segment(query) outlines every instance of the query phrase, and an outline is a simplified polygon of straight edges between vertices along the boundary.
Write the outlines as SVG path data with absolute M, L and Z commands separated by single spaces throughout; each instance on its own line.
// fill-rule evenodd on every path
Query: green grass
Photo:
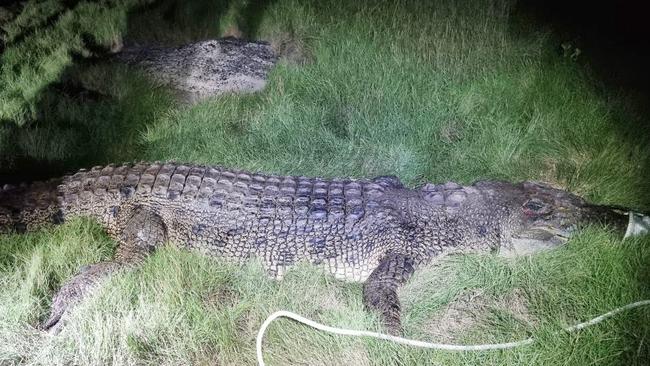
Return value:
M 257 263 L 238 268 L 168 247 L 151 257 L 142 268 L 114 276 L 92 297 L 77 308 L 61 334 L 53 338 L 29 327 L 47 312 L 47 296 L 82 265 L 110 256 L 111 243 L 93 223 L 77 221 L 62 228 L 30 235 L 5 236 L 0 239 L 2 251 L 0 327 L 0 357 L 6 362 L 24 362 L 36 364 L 162 364 L 250 364 L 254 363 L 254 338 L 263 319 L 277 309 L 288 309 L 336 326 L 380 330 L 377 320 L 363 310 L 360 285 L 339 282 L 306 265 L 291 271 L 283 281 L 268 280 Z M 534 336 L 540 341 L 531 346 L 509 351 L 478 353 L 453 353 L 418 350 L 377 341 L 333 337 L 284 320 L 274 323 L 267 334 L 265 355 L 269 364 L 426 364 L 463 365 L 486 364 L 642 364 L 650 355 L 644 341 L 649 334 L 647 309 L 635 310 L 573 335 L 562 334 L 561 328 L 596 316 L 618 306 L 649 296 L 647 263 L 650 258 L 650 239 L 623 241 L 606 233 L 590 230 L 575 239 L 565 248 L 531 258 L 512 260 L 490 256 L 470 256 L 447 259 L 438 265 L 420 272 L 402 291 L 406 335 L 420 339 L 438 341 L 426 332 L 428 322 L 445 310 L 445 305 L 466 294 L 479 290 L 488 298 L 500 298 L 519 290 L 527 300 L 528 313 L 525 319 L 515 317 L 506 305 L 492 306 L 488 303 L 477 310 L 487 313 L 468 328 L 460 330 L 455 342 L 466 343 L 504 342 Z
M 127 13 L 130 9 L 147 2 L 134 0 L 124 1 L 79 1 L 66 3 L 59 0 L 27 1 L 20 13 L 11 21 L 2 25 L 2 42 L 6 47 L 0 56 L 0 122 L 12 121 L 20 125 L 27 123 L 36 118 L 41 118 L 38 107 L 45 90 L 49 85 L 60 79 L 65 70 L 71 66 L 75 56 L 89 56 L 93 54 L 92 49 L 100 47 L 110 48 L 111 43 L 117 41 L 125 30 Z
M 253 2 L 180 4 L 167 1 L 130 17 L 127 37 L 170 45 L 222 34 L 236 23 L 250 37 L 269 40 L 278 48 L 294 50 L 273 70 L 266 90 L 254 95 L 216 97 L 188 107 L 172 103 L 168 92 L 152 86 L 135 72 L 112 64 L 82 64 L 68 70 L 64 76 L 104 94 L 93 102 L 47 89 L 39 106 L 46 118 L 24 128 L 2 126 L 0 145 L 6 170 L 26 157 L 37 163 L 57 164 L 64 169 L 115 161 L 150 159 L 192 161 L 280 173 L 328 176 L 365 176 L 396 174 L 409 185 L 430 181 L 494 179 L 549 181 L 595 201 L 646 209 L 650 208 L 650 148 L 641 128 L 643 117 L 621 93 L 600 88 L 584 65 L 568 61 L 556 53 L 554 34 L 526 27 L 510 2 L 492 1 L 466 2 L 443 1 L 431 6 L 415 2 L 379 2 L 364 6 L 337 0 L 316 2 L 279 0 L 266 5 L 263 12 L 251 12 Z M 78 221 L 30 235 L 0 236 L 0 363 L 55 364 L 253 364 L 255 334 L 263 319 L 276 309 L 290 309 L 328 324 L 361 329 L 379 329 L 377 320 L 362 309 L 360 285 L 340 283 L 305 265 L 278 282 L 267 280 L 255 262 L 241 269 L 169 248 L 154 254 L 141 269 L 117 275 L 77 309 L 60 337 L 50 337 L 30 328 L 46 315 L 52 293 L 83 264 L 111 257 L 113 243 L 92 223 Z M 474 323 L 453 336 L 458 343 L 498 342 L 534 336 L 541 342 L 519 350 L 484 353 L 451 353 L 417 350 L 376 341 L 331 337 L 283 320 L 273 324 L 267 337 L 266 357 L 270 364 L 409 364 L 454 365 L 496 364 L 577 365 L 644 364 L 649 357 L 650 312 L 646 309 L 635 310 L 573 335 L 556 334 L 557 330 L 629 302 L 650 297 L 650 240 L 625 241 L 592 228 L 559 250 L 513 261 L 491 256 L 453 257 L 417 275 L 402 291 L 406 336 L 436 341 L 429 325 L 459 299 L 479 292 Z M 528 309 L 525 317 L 517 316 L 499 301 L 516 293 Z

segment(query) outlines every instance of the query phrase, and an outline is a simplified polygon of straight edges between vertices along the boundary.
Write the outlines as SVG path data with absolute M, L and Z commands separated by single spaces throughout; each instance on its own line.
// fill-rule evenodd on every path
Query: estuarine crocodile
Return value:
M 117 270 L 138 264 L 157 248 L 167 242 L 237 263 L 256 257 L 260 258 L 269 274 L 277 278 L 298 261 L 306 261 L 322 267 L 340 279 L 364 282 L 363 299 L 367 308 L 379 314 L 388 331 L 400 332 L 400 307 L 396 290 L 411 276 L 415 269 L 439 255 L 458 252 L 519 250 L 552 247 L 565 241 L 578 226 L 595 222 L 604 223 L 615 229 L 624 229 L 628 219 L 621 210 L 590 204 L 576 195 L 536 182 L 511 183 L 485 180 L 466 187 L 450 182 L 443 184 L 427 184 L 415 189 L 405 188 L 396 177 L 385 176 L 367 180 L 310 178 L 306 177 L 267 175 L 210 166 L 155 162 L 94 167 L 60 179 L 18 187 L 6 187 L 0 191 L 0 231 L 32 230 L 48 223 L 59 224 L 72 217 L 87 216 L 96 219 L 118 243 L 115 259 L 88 266 L 63 286 L 54 297 L 50 317 L 41 325 L 45 329 L 58 328 L 63 314 L 107 275 Z

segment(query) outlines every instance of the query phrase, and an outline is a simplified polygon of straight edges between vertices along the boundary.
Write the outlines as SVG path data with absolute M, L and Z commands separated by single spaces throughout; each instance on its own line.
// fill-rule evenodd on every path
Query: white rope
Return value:
M 263 338 L 267 328 L 277 318 L 284 317 L 289 318 L 319 330 L 339 335 L 361 337 L 371 337 L 391 341 L 397 343 L 418 347 L 451 351 L 482 351 L 502 349 L 508 349 L 531 344 L 536 340 L 533 337 L 522 340 L 513 342 L 490 344 L 470 345 L 461 345 L 433 343 L 409 339 L 375 332 L 354 330 L 333 327 L 322 324 L 309 319 L 289 311 L 282 310 L 271 314 L 264 322 L 257 333 L 256 344 L 257 358 L 259 366 L 265 366 L 262 347 Z M 621 312 L 642 306 L 650 305 L 650 300 L 644 300 L 622 306 L 583 323 L 562 329 L 567 332 L 571 332 L 589 327 L 598 323 Z
M 629 217 L 628 224 L 624 238 L 639 236 L 650 232 L 650 217 L 642 214 L 633 212 L 629 212 L 628 215 Z

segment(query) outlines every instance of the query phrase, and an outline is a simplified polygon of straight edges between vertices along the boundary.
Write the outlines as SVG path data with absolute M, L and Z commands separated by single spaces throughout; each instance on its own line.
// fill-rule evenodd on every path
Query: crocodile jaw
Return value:
M 541 251 L 549 250 L 557 247 L 565 243 L 571 234 L 567 231 L 561 231 L 548 227 L 537 227 L 539 228 L 534 228 L 517 236 L 513 236 L 507 245 L 502 246 L 499 251 L 499 254 L 506 257 L 510 257 L 531 255 Z
M 542 250 L 552 249 L 566 242 L 571 233 L 555 231 L 551 228 L 537 228 L 528 231 L 534 235 L 524 235 L 512 238 L 508 246 L 502 247 L 499 252 L 502 256 L 510 257 L 533 254 Z M 650 233 L 650 217 L 636 212 L 629 212 L 629 219 L 627 228 L 624 237 L 626 238 L 645 235 Z

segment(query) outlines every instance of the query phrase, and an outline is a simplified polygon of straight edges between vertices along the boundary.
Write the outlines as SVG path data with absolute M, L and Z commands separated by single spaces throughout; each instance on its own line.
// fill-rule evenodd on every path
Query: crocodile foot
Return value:
M 414 271 L 412 260 L 407 256 L 396 253 L 388 253 L 380 262 L 378 266 L 371 274 L 365 283 L 363 289 L 363 301 L 367 309 L 372 311 L 379 315 L 383 326 L 389 334 L 396 335 L 402 335 L 402 327 L 400 317 L 400 302 L 397 293 L 397 289 L 407 281 Z

